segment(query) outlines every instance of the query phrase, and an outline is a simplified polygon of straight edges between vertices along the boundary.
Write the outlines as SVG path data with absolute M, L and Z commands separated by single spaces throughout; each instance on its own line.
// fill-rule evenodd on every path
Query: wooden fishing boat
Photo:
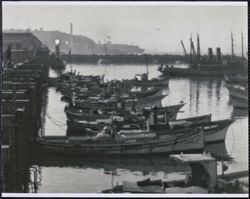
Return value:
M 169 83 L 169 79 L 165 77 L 155 78 L 149 80 L 148 77 L 147 73 L 142 73 L 144 74 L 136 74 L 134 79 L 130 80 L 129 80 L 126 82 L 133 86 L 138 86 L 142 87 L 146 86 L 144 87 L 152 86 L 163 87 L 168 88 Z
M 137 98 L 142 98 L 154 95 L 155 94 L 161 90 L 163 89 L 160 87 L 148 87 L 145 89 L 144 89 L 140 87 L 139 89 L 135 89 L 129 92 L 131 95 Z
M 236 74 L 232 75 L 224 75 L 224 78 L 227 83 L 236 83 L 243 82 L 247 83 L 248 81 L 248 75 L 246 74 Z
M 206 123 L 211 122 L 212 115 L 210 114 L 206 114 L 208 115 L 204 115 L 191 117 L 179 119 L 169 121 L 170 128 L 172 126 L 185 125 L 189 125 L 191 123 Z
M 248 91 L 247 87 L 237 84 L 227 84 L 226 87 L 228 89 L 230 97 L 232 96 L 233 97 L 243 99 L 248 100 Z
M 230 102 L 232 102 L 232 103 L 235 108 L 244 109 L 248 109 L 248 100 L 243 99 L 234 97 L 231 96 L 230 98 Z
M 51 153 L 56 153 L 68 155 L 74 155 L 79 154 L 84 155 L 91 154 L 102 155 L 106 154 L 111 155 L 138 155 L 161 154 L 167 154 L 183 152 L 194 151 L 202 151 L 204 148 L 204 137 L 203 132 L 199 130 L 191 133 L 178 135 L 169 135 L 168 138 L 162 139 L 157 138 L 146 141 L 144 140 L 142 141 L 131 139 L 119 141 L 114 140 L 98 141 L 93 140 L 89 139 L 84 141 L 77 141 L 66 139 L 59 139 L 61 140 L 53 139 L 47 140 L 43 138 L 38 139 L 37 143 L 41 150 Z
M 230 100 L 232 103 L 234 107 L 239 108 L 247 108 L 248 106 L 248 86 L 245 86 L 237 84 L 226 84 L 226 88 L 227 88 L 229 92 Z
M 76 120 L 74 119 L 81 120 L 86 120 L 91 121 L 99 119 L 106 119 L 110 117 L 112 115 L 113 111 L 109 112 L 104 112 L 103 110 L 99 109 L 100 110 L 96 109 L 95 110 L 91 109 L 81 109 L 71 106 L 66 106 L 65 108 L 65 112 L 68 119 L 71 120 Z
M 205 143 L 222 142 L 226 141 L 225 140 L 227 131 L 229 127 L 234 121 L 235 120 L 227 119 L 225 120 L 221 120 L 203 123 L 189 123 L 189 125 L 183 124 L 185 125 L 178 125 L 171 128 L 168 127 L 170 126 L 162 125 L 150 125 L 150 129 L 151 129 L 157 133 L 158 135 L 162 135 L 164 138 L 164 135 L 168 134 L 177 133 L 184 133 L 190 128 L 197 128 L 199 127 L 203 129 L 204 131 L 204 135 Z
M 109 117 L 105 117 L 93 120 L 89 120 L 92 116 L 87 117 L 87 115 L 82 117 L 81 114 L 83 113 L 75 114 L 76 117 L 73 116 L 73 114 L 70 116 L 71 120 L 67 120 L 67 125 L 69 133 L 70 132 L 79 132 L 79 133 L 85 128 L 96 128 L 100 129 L 104 127 L 105 125 L 109 124 L 116 123 L 116 125 L 120 125 L 126 123 L 141 123 L 145 121 L 145 117 L 147 117 L 145 111 L 152 115 L 151 113 L 155 111 L 155 108 L 149 107 L 137 112 L 115 112 L 117 113 L 116 115 L 113 111 L 112 113 Z M 164 123 L 165 119 L 165 113 L 167 112 L 169 121 L 170 120 L 176 120 L 177 115 L 179 111 L 184 105 L 184 103 L 181 104 L 173 105 L 165 107 L 161 107 L 157 108 L 158 121 Z M 198 121 L 199 119 L 194 117 L 195 118 L 189 119 L 194 121 Z M 202 117 L 200 117 L 200 121 L 201 120 L 205 120 L 206 116 Z M 79 112 L 78 108 L 76 110 Z

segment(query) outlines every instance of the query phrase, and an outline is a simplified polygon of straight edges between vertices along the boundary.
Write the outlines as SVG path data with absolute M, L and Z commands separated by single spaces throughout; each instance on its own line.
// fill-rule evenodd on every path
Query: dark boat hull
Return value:
M 198 76 L 217 77 L 224 77 L 224 75 L 234 75 L 235 73 L 244 72 L 244 69 L 240 70 L 240 69 L 235 67 L 230 70 L 226 67 L 225 66 L 217 67 L 212 67 L 212 66 L 208 69 L 210 70 L 194 70 L 187 68 L 167 68 L 163 69 L 160 71 L 163 75 L 181 77 Z
M 204 137 L 203 132 L 199 132 L 191 133 L 192 134 L 178 136 L 174 135 L 169 137 L 165 139 L 158 139 L 149 141 L 129 143 L 106 143 L 108 144 L 101 143 L 83 144 L 85 143 L 80 144 L 68 143 L 65 139 L 58 142 L 38 140 L 38 144 L 41 150 L 46 152 L 59 154 L 72 155 L 74 154 L 85 155 L 91 154 L 96 155 L 100 155 L 104 154 L 109 155 L 133 155 L 164 154 L 169 154 L 182 152 L 193 151 L 199 151 L 204 149 Z

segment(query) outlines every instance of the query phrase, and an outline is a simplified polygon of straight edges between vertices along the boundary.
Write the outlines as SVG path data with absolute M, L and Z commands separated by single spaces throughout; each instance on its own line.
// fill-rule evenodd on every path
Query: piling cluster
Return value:
M 1 150 L 2 154 L 1 168 L 2 174 L 2 192 L 28 192 L 28 183 L 24 183 L 29 179 L 29 171 L 24 169 L 28 163 L 24 157 L 27 157 L 38 134 L 41 129 L 42 99 L 44 88 L 47 86 L 49 69 L 48 65 L 41 59 L 34 59 L 12 67 L 4 68 L 2 71 L 3 75 L 2 76 L 2 110 L 1 114 L 2 118 L 2 135 L 2 146 Z

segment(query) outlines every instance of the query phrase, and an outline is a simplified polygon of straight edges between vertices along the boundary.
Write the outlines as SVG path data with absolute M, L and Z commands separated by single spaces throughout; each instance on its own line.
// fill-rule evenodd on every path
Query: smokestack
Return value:
M 213 52 L 212 48 L 208 48 L 208 61 L 211 62 L 213 61 Z
M 197 56 L 199 60 L 200 54 L 200 45 L 199 34 L 197 34 Z
M 217 47 L 216 52 L 216 59 L 217 63 L 221 64 L 222 63 L 221 50 L 219 47 Z

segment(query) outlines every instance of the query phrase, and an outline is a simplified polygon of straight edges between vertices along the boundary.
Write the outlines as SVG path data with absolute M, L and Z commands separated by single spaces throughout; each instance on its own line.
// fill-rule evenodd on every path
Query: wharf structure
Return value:
M 56 39 L 59 39 L 61 44 L 61 53 L 68 55 L 70 50 L 72 55 L 103 55 L 106 48 L 107 53 L 112 55 L 121 54 L 141 54 L 145 51 L 137 45 L 133 45 L 116 43 L 112 43 L 110 39 L 107 41 L 102 41 L 96 42 L 92 39 L 86 36 L 73 34 L 73 25 L 71 22 L 70 27 L 70 32 L 68 33 L 57 31 L 47 31 L 42 29 L 38 30 L 30 30 L 30 34 L 32 34 L 39 39 L 42 43 L 48 47 L 51 52 L 55 52 L 54 43 Z M 20 31 L 27 34 L 27 30 L 4 30 L 5 34 L 12 34 L 16 32 L 20 33 Z M 106 35 L 105 38 L 106 40 Z
M 36 37 L 30 33 L 19 33 L 10 34 L 3 34 L 3 44 L 4 60 L 1 72 L 2 91 L 1 112 L 1 176 L 2 192 L 29 192 L 30 166 L 30 161 L 28 160 L 34 147 L 33 146 L 37 137 L 42 131 L 43 99 L 46 93 L 46 89 L 48 82 L 49 69 L 51 61 L 49 50 L 43 46 L 41 42 Z

